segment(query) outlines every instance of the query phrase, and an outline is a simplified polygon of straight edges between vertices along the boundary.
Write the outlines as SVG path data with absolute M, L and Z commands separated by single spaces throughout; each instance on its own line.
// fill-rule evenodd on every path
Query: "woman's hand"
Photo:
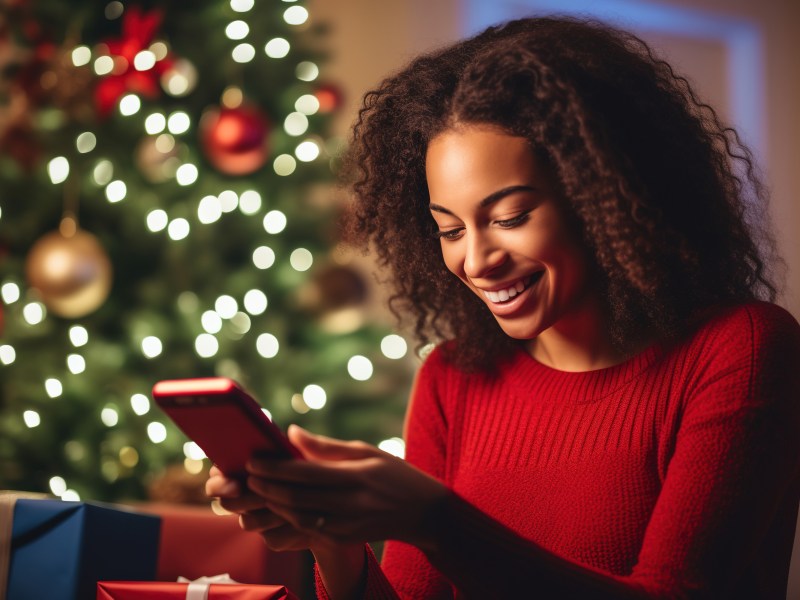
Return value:
M 283 533 L 288 525 L 296 531 L 295 537 L 285 534 L 294 543 L 306 543 L 312 550 L 325 552 L 342 544 L 359 544 L 372 540 L 397 539 L 423 547 L 431 541 L 428 535 L 427 518 L 447 493 L 443 484 L 404 461 L 363 442 L 346 442 L 311 434 L 293 425 L 289 430 L 289 438 L 308 460 L 289 460 L 254 458 L 248 465 L 249 477 L 246 485 L 260 500 L 260 510 L 257 500 L 248 494 L 242 497 L 241 504 L 250 510 L 243 518 L 243 526 L 259 530 L 266 536 L 281 537 L 273 529 Z
M 264 498 L 243 487 L 237 480 L 227 478 L 216 466 L 212 466 L 206 484 L 206 495 L 219 498 L 221 506 L 230 512 L 238 514 L 241 527 L 246 530 L 260 533 L 271 550 L 277 551 L 309 549 L 310 545 L 309 536 L 297 530 L 280 517 L 267 508 Z

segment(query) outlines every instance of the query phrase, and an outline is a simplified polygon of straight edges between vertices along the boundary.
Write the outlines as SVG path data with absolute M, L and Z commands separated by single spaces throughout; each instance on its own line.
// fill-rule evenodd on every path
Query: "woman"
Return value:
M 350 232 L 371 244 L 395 283 L 394 309 L 411 312 L 420 341 L 445 340 L 426 360 L 417 378 L 406 422 L 407 463 L 360 442 L 341 442 L 290 428 L 290 436 L 309 461 L 253 460 L 246 490 L 214 470 L 206 490 L 240 515 L 243 528 L 260 532 L 273 549 L 311 548 L 316 558 L 321 598 L 784 598 L 800 488 L 800 326 L 787 312 L 771 303 L 776 293 L 770 268 L 779 263 L 758 214 L 766 199 L 748 152 L 686 83 L 634 36 L 597 23 L 556 17 L 513 21 L 418 59 L 368 94 L 355 127 L 349 165 L 355 200 Z M 364 542 L 388 539 L 380 567 Z

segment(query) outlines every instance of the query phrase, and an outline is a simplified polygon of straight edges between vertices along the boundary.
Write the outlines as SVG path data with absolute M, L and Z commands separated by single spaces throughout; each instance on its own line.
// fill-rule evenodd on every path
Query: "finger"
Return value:
M 220 505 L 227 511 L 235 513 L 242 513 L 262 509 L 265 507 L 265 499 L 257 494 L 252 492 L 248 492 L 240 496 L 233 498 L 220 498 Z
M 317 486 L 304 486 L 294 483 L 288 484 L 256 477 L 248 477 L 247 486 L 268 504 L 277 504 L 290 509 L 315 513 L 326 512 L 348 515 L 358 513 L 362 508 L 361 498 L 354 488 L 321 488 Z
M 270 550 L 277 551 L 300 550 L 304 550 L 309 548 L 309 536 L 300 532 L 289 524 L 284 525 L 262 532 L 261 534 Z
M 313 512 L 299 511 L 279 504 L 267 503 L 267 509 L 276 515 L 297 530 L 309 534 L 314 534 L 318 532 L 318 527 L 321 516 L 319 512 Z
M 254 457 L 248 462 L 246 467 L 249 474 L 260 477 L 280 481 L 293 482 L 311 486 L 324 487 L 346 487 L 354 485 L 361 481 L 361 473 L 368 471 L 381 458 L 373 457 L 354 460 L 334 461 L 309 461 L 285 459 L 273 459 Z
M 374 456 L 382 451 L 362 441 L 344 441 L 320 435 L 313 434 L 296 425 L 290 425 L 287 433 L 292 443 L 299 448 L 306 458 L 317 460 L 326 460 L 335 461 L 350 460 Z
M 259 510 L 253 510 L 239 515 L 239 522 L 241 527 L 248 531 L 262 532 L 271 530 L 286 525 L 286 521 L 281 517 L 268 509 L 263 508 Z
M 222 471 L 215 465 L 211 465 L 209 472 L 209 476 L 216 476 L 223 475 Z
M 213 497 L 235 497 L 241 495 L 242 489 L 239 482 L 221 475 L 214 474 L 206 481 L 205 490 L 207 495 Z

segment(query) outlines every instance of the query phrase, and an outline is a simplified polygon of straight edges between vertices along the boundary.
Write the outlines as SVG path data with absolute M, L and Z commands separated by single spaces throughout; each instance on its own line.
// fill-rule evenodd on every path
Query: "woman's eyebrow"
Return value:
M 483 198 L 478 205 L 479 208 L 483 208 L 511 194 L 524 191 L 529 191 L 533 192 L 538 191 L 538 188 L 526 185 L 517 185 L 513 186 L 509 186 L 496 191 Z M 453 213 L 444 207 L 434 203 L 429 203 L 429 210 L 439 212 L 446 214 L 453 215 Z

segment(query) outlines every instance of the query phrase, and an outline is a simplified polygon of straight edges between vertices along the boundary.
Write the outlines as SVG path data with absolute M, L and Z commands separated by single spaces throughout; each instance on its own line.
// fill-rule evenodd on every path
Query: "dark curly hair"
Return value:
M 619 349 L 633 348 L 647 338 L 674 339 L 684 334 L 709 307 L 758 299 L 775 300 L 776 289 L 771 268 L 780 263 L 772 237 L 764 226 L 767 193 L 755 170 L 753 158 L 734 130 L 723 125 L 713 109 L 699 100 L 686 80 L 656 56 L 642 39 L 597 21 L 562 17 L 520 19 L 490 28 L 472 38 L 422 56 L 365 95 L 342 170 L 354 196 L 345 238 L 371 246 L 395 291 L 389 304 L 395 314 L 410 313 L 420 344 L 452 338 L 456 343 L 446 345 L 454 362 L 465 369 L 489 368 L 516 343 L 503 333 L 484 304 L 445 268 L 430 212 L 425 170 L 426 147 L 433 137 L 458 123 L 490 124 L 513 136 L 522 136 L 555 173 L 563 198 L 592 256 L 614 342 Z

